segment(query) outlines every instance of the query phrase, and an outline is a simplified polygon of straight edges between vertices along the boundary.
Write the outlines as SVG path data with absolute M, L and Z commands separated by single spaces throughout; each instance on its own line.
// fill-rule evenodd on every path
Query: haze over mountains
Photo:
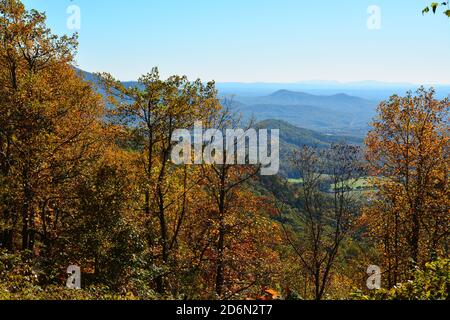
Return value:
M 234 111 L 241 113 L 246 118 L 252 117 L 259 121 L 270 120 L 281 120 L 300 128 L 317 131 L 324 134 L 363 137 L 369 129 L 369 124 L 376 112 L 376 108 L 379 103 L 393 94 L 403 95 L 408 91 L 415 91 L 419 85 L 386 83 L 371 81 L 357 82 L 344 84 L 333 81 L 311 81 L 307 82 L 282 84 L 268 83 L 218 83 L 217 87 L 224 103 Z M 437 97 L 441 99 L 448 96 L 450 92 L 450 86 L 436 86 Z M 104 93 L 98 82 L 96 75 L 80 70 L 86 80 L 91 81 L 97 85 L 99 92 Z M 136 86 L 137 82 L 130 81 L 123 83 L 127 86 Z
M 331 134 L 354 135 L 363 135 L 367 132 L 369 128 L 368 124 L 375 114 L 377 102 L 356 97 L 345 94 L 326 95 L 314 95 L 302 92 L 296 92 L 285 90 L 280 90 L 266 96 L 256 97 L 247 97 L 237 96 L 231 99 L 230 107 L 248 117 L 253 116 L 256 120 L 261 121 L 271 119 L 282 120 L 299 127 L 318 131 Z
M 375 81 L 363 81 L 346 83 L 342 83 L 335 81 L 306 81 L 308 82 L 288 83 L 217 83 L 217 87 L 222 94 L 233 94 L 247 97 L 251 97 L 268 95 L 279 90 L 287 90 L 297 92 L 304 92 L 317 95 L 332 95 L 342 93 L 363 98 L 368 100 L 381 101 L 387 99 L 394 94 L 403 95 L 408 91 L 415 91 L 421 85 L 409 83 L 391 83 Z M 450 92 L 450 85 L 432 84 L 434 85 L 425 85 L 425 87 L 435 87 L 437 98 L 442 99 L 449 96 Z
M 407 90 L 415 91 L 418 87 L 417 85 L 407 89 L 406 84 L 396 84 L 396 88 L 389 84 L 374 82 L 362 82 L 357 84 L 366 91 L 372 93 L 372 99 L 353 95 L 338 82 L 308 82 L 309 92 L 299 90 L 299 84 L 283 84 L 284 88 L 277 89 L 279 84 L 216 84 L 224 106 L 242 115 L 244 119 L 255 119 L 257 128 L 280 130 L 280 139 L 281 175 L 292 178 L 298 175 L 289 164 L 289 158 L 294 150 L 298 150 L 306 145 L 321 148 L 329 147 L 333 143 L 345 142 L 356 145 L 362 145 L 365 137 L 370 128 L 369 124 L 375 115 L 378 103 L 394 94 L 404 94 Z M 95 85 L 99 93 L 105 96 L 105 90 L 101 87 L 98 77 L 94 74 L 80 70 L 81 77 Z M 438 98 L 442 98 L 448 95 L 450 87 L 437 87 Z M 128 87 L 137 86 L 139 82 L 130 81 L 122 83 Z M 385 93 L 389 92 L 385 98 L 380 98 Z M 303 89 L 307 89 L 303 83 Z M 327 90 L 323 89 L 327 86 Z

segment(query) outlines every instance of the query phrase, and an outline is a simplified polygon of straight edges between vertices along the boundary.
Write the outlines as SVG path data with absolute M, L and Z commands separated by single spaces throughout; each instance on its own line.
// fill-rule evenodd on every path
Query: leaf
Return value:
M 272 289 L 269 289 L 265 290 L 265 293 L 269 294 L 273 300 L 275 300 L 279 299 L 280 295 L 278 292 Z
M 446 10 L 444 13 L 446 16 L 450 18 L 450 10 Z
M 427 8 L 423 9 L 422 13 L 423 15 L 429 12 L 430 11 L 429 7 L 425 7 Z
M 431 7 L 433 11 L 434 15 L 435 14 L 439 5 L 439 3 L 433 2 L 431 5 Z

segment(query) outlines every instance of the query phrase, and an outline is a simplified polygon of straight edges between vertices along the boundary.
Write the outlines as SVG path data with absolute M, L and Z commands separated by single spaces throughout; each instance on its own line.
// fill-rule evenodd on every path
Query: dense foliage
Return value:
M 448 293 L 449 273 L 448 252 L 449 213 L 448 100 L 436 101 L 433 90 L 420 89 L 416 95 L 396 96 L 381 104 L 364 150 L 355 139 L 344 139 L 354 144 L 348 145 L 334 138 L 308 131 L 299 132 L 282 123 L 270 122 L 259 126 L 284 127 L 283 145 L 295 149 L 284 149 L 283 158 L 291 164 L 285 171 L 296 175 L 296 183 L 289 183 L 283 176 L 259 177 L 259 165 L 211 164 L 177 165 L 171 161 L 175 129 L 192 127 L 197 120 L 206 126 L 220 129 L 250 126 L 222 105 L 214 84 L 179 76 L 162 79 L 156 68 L 141 78 L 136 86 L 125 85 L 108 74 L 99 74 L 101 90 L 83 78 L 73 66 L 78 37 L 56 36 L 45 25 L 45 14 L 27 10 L 19 0 L 0 0 L 0 299 L 318 299 L 348 299 L 354 288 L 364 289 L 368 265 L 377 264 L 383 269 L 385 291 L 377 291 L 375 297 L 406 299 L 443 299 Z M 82 290 L 66 289 L 67 269 L 70 265 L 81 266 Z M 316 141 L 324 142 L 315 149 Z M 358 297 L 367 298 L 365 291 Z
M 375 292 L 369 295 L 365 295 L 360 292 L 353 294 L 354 299 L 373 300 L 448 300 L 450 287 L 450 259 L 441 259 L 434 262 L 427 263 L 423 269 L 417 269 L 414 271 L 410 280 L 404 283 L 400 283 L 390 290 L 382 289 Z

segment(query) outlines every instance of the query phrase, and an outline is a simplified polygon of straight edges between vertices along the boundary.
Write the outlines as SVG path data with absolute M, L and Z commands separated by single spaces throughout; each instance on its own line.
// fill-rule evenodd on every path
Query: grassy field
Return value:
M 373 189 L 373 185 L 370 177 L 364 177 L 360 179 L 352 179 L 345 182 L 345 184 L 349 186 L 352 190 L 356 191 L 363 190 L 369 190 Z M 292 178 L 287 180 L 289 183 L 295 185 L 299 185 L 303 183 L 303 179 L 300 178 L 296 179 Z M 329 179 L 331 179 L 331 177 L 327 175 L 324 175 L 323 178 L 324 180 Z M 330 184 L 330 190 L 331 192 L 334 188 L 333 184 Z
M 303 179 L 299 178 L 301 179 L 288 179 L 288 183 L 293 184 L 301 184 L 303 183 Z
M 365 178 L 357 179 L 352 179 L 345 182 L 346 185 L 350 187 L 354 190 L 367 189 L 372 189 L 373 187 L 373 185 L 370 177 L 363 177 Z M 333 189 L 333 185 L 330 185 L 330 188 Z

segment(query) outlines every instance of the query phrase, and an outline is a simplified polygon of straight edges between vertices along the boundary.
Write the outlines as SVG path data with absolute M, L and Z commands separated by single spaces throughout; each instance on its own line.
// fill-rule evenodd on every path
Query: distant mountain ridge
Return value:
M 261 103 L 253 105 L 248 105 L 237 100 L 233 100 L 232 107 L 245 115 L 250 116 L 254 110 L 259 121 L 254 126 L 258 129 L 280 129 L 280 142 L 281 174 L 287 177 L 294 177 L 296 173 L 290 164 L 289 158 L 294 150 L 298 150 L 303 146 L 325 148 L 334 143 L 344 142 L 356 145 L 363 145 L 362 134 L 353 135 L 351 130 L 342 129 L 342 123 L 344 119 L 348 120 L 352 117 L 351 113 L 365 112 L 375 103 L 364 99 L 344 94 L 338 94 L 327 96 L 319 96 L 301 92 L 295 92 L 287 90 L 279 90 L 267 96 L 245 99 L 245 103 Z M 99 79 L 96 75 L 79 70 L 80 75 L 87 81 L 91 81 L 100 94 L 105 95 L 105 90 L 101 87 Z M 124 86 L 136 86 L 138 82 L 124 82 Z M 323 128 L 322 132 L 313 130 L 314 127 Z M 302 122 L 305 126 L 297 125 Z M 349 126 L 353 125 L 349 122 Z
M 271 119 L 276 119 L 285 121 L 299 127 L 327 133 L 345 135 L 355 135 L 362 136 L 366 134 L 369 128 L 369 123 L 374 116 L 378 103 L 376 102 L 342 93 L 330 95 L 315 95 L 303 92 L 296 92 L 282 89 L 265 96 L 255 97 L 249 97 L 235 96 L 231 103 L 231 108 L 247 117 L 253 117 L 260 121 Z
M 393 83 L 374 81 L 363 81 L 346 83 L 342 83 L 335 81 L 305 81 L 293 83 L 240 83 L 236 82 L 232 83 L 217 83 L 216 86 L 221 93 L 225 95 L 233 94 L 245 97 L 254 97 L 268 95 L 281 89 L 297 92 L 304 92 L 316 95 L 332 95 L 342 93 L 363 98 L 368 100 L 380 102 L 387 99 L 394 94 L 403 95 L 408 91 L 416 91 L 421 85 L 406 83 Z M 428 84 L 424 87 L 428 88 L 433 87 L 436 91 L 436 98 L 441 99 L 450 96 L 450 84 Z
M 236 99 L 241 102 L 247 104 L 266 104 L 289 105 L 304 105 L 331 108 L 338 110 L 342 108 L 355 108 L 359 109 L 364 108 L 370 108 L 377 104 L 377 102 L 349 95 L 344 93 L 340 93 L 331 95 L 315 95 L 303 92 L 298 92 L 282 89 L 284 90 L 279 90 L 267 96 L 252 98 L 237 97 Z
M 344 93 L 340 93 L 329 95 L 317 95 L 309 93 L 281 89 L 267 95 L 252 97 L 236 95 L 231 103 L 230 107 L 235 111 L 240 113 L 246 118 L 254 117 L 259 121 L 274 119 L 285 121 L 299 127 L 331 134 L 364 136 L 370 128 L 368 124 L 375 114 L 377 102 L 354 96 Z M 105 90 L 102 88 L 98 77 L 94 74 L 79 70 L 80 75 L 85 79 L 92 82 L 96 86 L 99 93 L 105 96 Z M 137 86 L 138 82 L 123 82 L 127 87 Z

